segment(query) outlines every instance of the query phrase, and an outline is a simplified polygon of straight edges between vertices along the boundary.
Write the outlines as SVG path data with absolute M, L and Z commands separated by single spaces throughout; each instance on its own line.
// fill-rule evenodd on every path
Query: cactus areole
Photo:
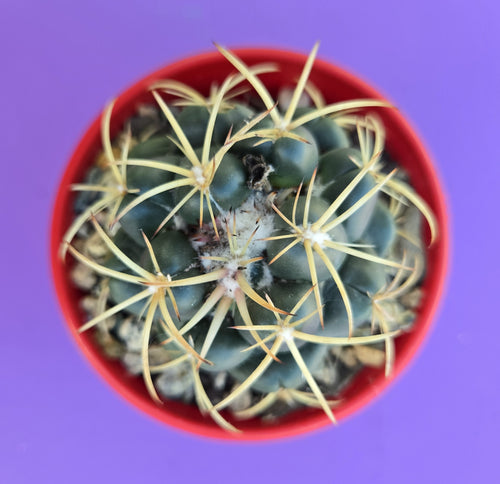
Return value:
M 189 432 L 217 438 L 255 440 L 291 436 L 319 428 L 352 414 L 378 395 L 409 363 L 428 331 L 442 292 L 447 262 L 447 224 L 442 192 L 429 156 L 399 111 L 369 86 L 339 68 L 316 58 L 317 44 L 309 56 L 273 49 L 224 49 L 176 62 L 146 77 L 109 104 L 85 134 L 69 162 L 57 195 L 51 233 L 51 260 L 58 299 L 73 336 L 98 372 L 126 399 L 156 419 Z

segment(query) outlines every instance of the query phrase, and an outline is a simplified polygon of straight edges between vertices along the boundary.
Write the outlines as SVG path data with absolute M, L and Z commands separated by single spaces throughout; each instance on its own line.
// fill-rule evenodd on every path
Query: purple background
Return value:
M 387 483 L 500 482 L 498 459 L 500 427 L 500 391 L 497 271 L 498 215 L 492 211 L 498 204 L 500 149 L 499 137 L 500 89 L 499 34 L 500 6 L 497 0 L 423 0 L 409 3 L 398 0 L 358 1 L 216 2 L 155 0 L 85 1 L 2 0 L 0 7 L 1 28 L 0 129 L 2 144 L 2 284 L 3 330 L 0 339 L 0 483 L 172 482 L 242 483 L 319 481 Z M 320 56 L 342 65 L 381 88 L 412 121 L 434 155 L 446 189 L 452 221 L 452 264 L 447 293 L 433 331 L 415 363 L 381 398 L 353 418 L 331 428 L 293 440 L 261 444 L 235 444 L 204 440 L 160 425 L 127 405 L 104 384 L 77 350 L 64 325 L 53 292 L 49 270 L 47 241 L 52 200 L 65 164 L 85 128 L 107 101 L 146 73 L 183 56 L 211 49 L 212 39 L 229 46 L 277 46 L 308 52 L 317 38 L 321 40 Z

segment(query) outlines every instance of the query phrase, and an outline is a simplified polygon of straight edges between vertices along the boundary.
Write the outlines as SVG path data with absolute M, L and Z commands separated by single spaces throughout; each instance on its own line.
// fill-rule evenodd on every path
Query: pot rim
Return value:
M 65 320 L 76 343 L 94 368 L 114 390 L 130 403 L 152 417 L 175 428 L 206 437 L 229 440 L 258 441 L 295 436 L 323 428 L 331 423 L 322 410 L 308 409 L 293 412 L 274 425 L 264 425 L 251 421 L 237 426 L 245 431 L 241 434 L 232 434 L 219 427 L 208 417 L 204 419 L 193 419 L 199 411 L 169 400 L 162 408 L 155 404 L 147 395 L 141 394 L 138 382 L 133 383 L 134 378 L 121 375 L 117 363 L 108 360 L 99 352 L 89 332 L 81 334 L 76 330 L 82 323 L 82 313 L 73 302 L 77 291 L 68 284 L 67 270 L 59 257 L 59 246 L 69 221 L 68 216 L 71 204 L 71 196 L 68 186 L 80 178 L 100 148 L 100 114 L 91 124 L 80 140 L 67 165 L 57 191 L 50 230 L 50 256 L 52 272 L 57 298 Z M 372 381 L 353 395 L 333 413 L 339 421 L 353 414 L 372 401 L 398 377 L 415 357 L 429 331 L 443 293 L 448 266 L 449 250 L 448 219 L 444 193 L 435 167 L 422 142 L 408 122 L 399 111 L 393 110 L 383 115 L 397 127 L 406 144 L 412 147 L 418 171 L 426 180 L 427 193 L 420 193 L 424 198 L 431 197 L 428 201 L 437 219 L 440 232 L 439 238 L 427 252 L 428 259 L 432 259 L 432 272 L 426 276 L 423 286 L 426 290 L 425 302 L 419 309 L 415 325 L 411 332 L 396 339 L 398 347 L 400 338 L 405 338 L 404 349 L 398 348 L 393 375 L 388 378 L 383 377 L 383 371 L 363 370 L 366 381 Z M 184 58 L 159 69 L 141 79 L 119 95 L 114 108 L 115 119 L 127 119 L 124 113 L 128 110 L 130 116 L 138 100 L 153 81 L 167 77 L 176 78 L 190 72 L 200 72 L 199 65 L 220 65 L 225 62 L 217 51 L 211 51 Z M 248 64 L 274 59 L 277 64 L 302 66 L 308 56 L 289 50 L 259 47 L 230 49 Z M 331 63 L 319 58 L 314 61 L 313 73 L 341 82 L 371 98 L 388 100 L 376 90 L 358 77 Z

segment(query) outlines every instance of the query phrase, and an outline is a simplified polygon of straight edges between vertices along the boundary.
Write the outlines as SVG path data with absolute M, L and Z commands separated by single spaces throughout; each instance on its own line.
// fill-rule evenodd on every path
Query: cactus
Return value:
M 431 210 L 406 182 L 404 172 L 389 160 L 384 148 L 384 127 L 376 115 L 376 109 L 392 109 L 385 101 L 362 99 L 325 105 L 321 95 L 308 79 L 318 49 L 315 45 L 288 100 L 277 103 L 258 76 L 277 69 L 268 63 L 249 67 L 228 50 L 217 48 L 237 70 L 206 96 L 174 80 L 159 81 L 150 88 L 157 106 L 144 106 L 112 141 L 109 133 L 113 104 L 102 114 L 102 152 L 84 183 L 71 186 L 77 193 L 75 218 L 61 245 L 62 258 L 69 252 L 80 269 L 92 276 L 86 284 L 76 281 L 94 296 L 94 304 L 87 305 L 90 318 L 79 331 L 95 330 L 106 352 L 121 357 L 132 373 L 141 373 L 150 396 L 160 404 L 165 397 L 193 401 L 226 430 L 238 432 L 236 420 L 264 415 L 279 401 L 321 408 L 334 422 L 335 395 L 341 387 L 328 385 L 322 377 L 331 361 L 342 361 L 342 351 L 355 348 L 355 354 L 385 350 L 385 372 L 390 375 L 394 358 L 394 338 L 411 327 L 416 303 L 407 296 L 416 292 L 426 266 L 420 233 L 420 213 L 426 218 L 433 239 L 438 231 Z M 233 418 L 220 412 L 227 407 L 233 408 Z M 298 106 L 304 97 L 312 101 L 310 106 Z M 351 375 L 361 367 L 351 365 Z

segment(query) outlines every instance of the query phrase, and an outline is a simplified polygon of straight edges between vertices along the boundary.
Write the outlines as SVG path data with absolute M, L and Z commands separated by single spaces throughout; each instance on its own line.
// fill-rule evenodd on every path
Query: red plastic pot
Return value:
M 66 321 L 75 340 L 95 369 L 117 392 L 133 405 L 162 422 L 186 431 L 213 438 L 244 440 L 262 440 L 292 436 L 332 425 L 322 410 L 310 409 L 298 410 L 272 423 L 255 420 L 243 421 L 236 423 L 243 433 L 234 435 L 222 429 L 208 417 L 203 417 L 196 408 L 172 400 L 159 407 L 151 400 L 140 377 L 130 376 L 119 362 L 106 359 L 89 331 L 80 335 L 77 330 L 86 319 L 78 304 L 80 293 L 73 287 L 68 275 L 71 258 L 64 264 L 58 256 L 59 245 L 72 219 L 72 204 L 74 195 L 69 188 L 72 183 L 80 182 L 101 148 L 100 118 L 94 121 L 83 137 L 70 160 L 60 184 L 55 203 L 51 231 L 51 258 L 54 281 L 58 298 Z M 412 331 L 396 339 L 396 359 L 392 377 L 386 378 L 382 369 L 364 369 L 342 395 L 343 403 L 335 409 L 336 419 L 341 420 L 362 408 L 387 388 L 412 360 L 428 332 L 439 301 L 442 295 L 448 260 L 448 234 L 446 208 L 442 189 L 432 162 L 418 137 L 398 110 L 383 108 L 376 112 L 382 118 L 387 130 L 386 146 L 393 159 L 398 160 L 410 176 L 413 187 L 423 197 L 433 210 L 440 228 L 439 238 L 427 252 L 427 274 L 423 283 L 424 296 Z M 213 80 L 221 82 L 234 69 L 217 51 L 188 58 L 165 67 L 144 78 L 118 97 L 112 116 L 111 135 L 116 134 L 140 103 L 153 101 L 148 89 L 154 81 L 167 78 L 182 81 L 207 94 Z M 327 103 L 356 98 L 383 98 L 378 92 L 354 76 L 335 66 L 316 59 L 310 78 L 323 94 Z M 279 65 L 281 72 L 263 75 L 262 79 L 272 92 L 298 77 L 306 59 L 305 55 L 287 51 L 267 49 L 239 49 L 234 52 L 249 65 L 264 62 L 273 62 Z M 429 241 L 429 233 L 423 235 Z

